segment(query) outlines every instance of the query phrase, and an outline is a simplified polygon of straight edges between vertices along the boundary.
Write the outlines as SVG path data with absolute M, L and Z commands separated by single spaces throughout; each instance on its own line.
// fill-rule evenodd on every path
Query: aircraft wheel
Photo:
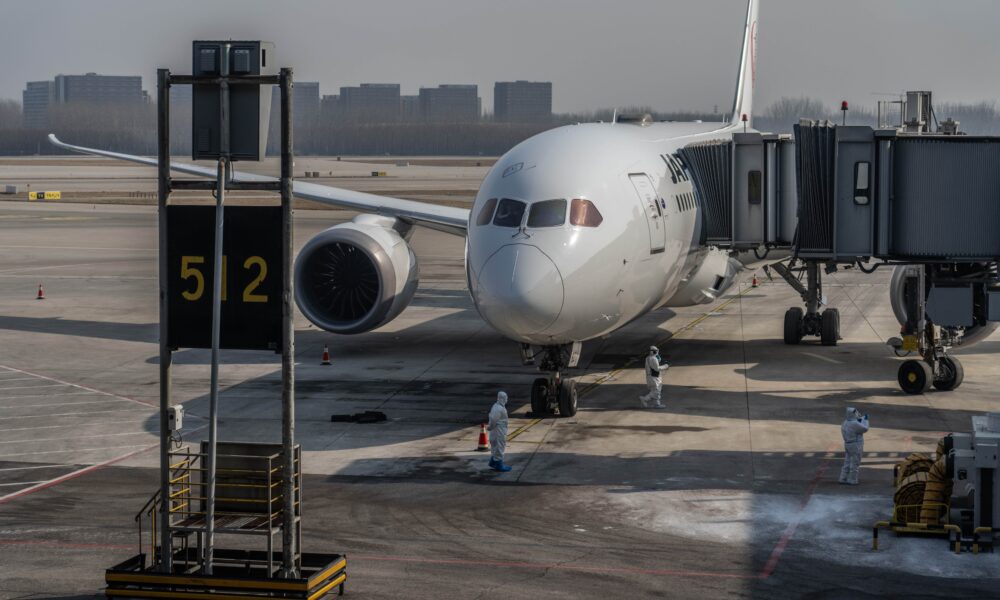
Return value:
M 540 377 L 534 380 L 531 389 L 531 409 L 533 414 L 537 416 L 544 416 L 548 411 L 548 382 L 546 378 Z
M 964 379 L 964 370 L 962 365 L 957 358 L 945 356 L 939 359 L 941 369 L 942 377 L 933 382 L 934 387 L 942 391 L 951 391 L 959 387 Z
M 798 307 L 792 307 L 787 310 L 784 317 L 784 344 L 793 345 L 799 344 L 803 336 L 802 328 L 803 310 Z
M 921 360 L 907 360 L 902 363 L 898 372 L 898 382 L 901 388 L 905 393 L 913 395 L 922 394 L 929 389 L 933 381 L 933 373 L 930 366 L 925 362 Z
M 564 380 L 559 392 L 559 410 L 561 417 L 566 418 L 575 416 L 577 412 L 577 403 L 578 397 L 575 380 Z
M 829 346 L 835 346 L 839 338 L 839 323 L 840 325 L 839 310 L 832 308 L 824 311 L 821 318 L 821 339 L 822 345 Z

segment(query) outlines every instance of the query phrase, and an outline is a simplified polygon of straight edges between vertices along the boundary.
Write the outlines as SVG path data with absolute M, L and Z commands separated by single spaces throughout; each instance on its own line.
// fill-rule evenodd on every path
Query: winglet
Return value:
M 758 12 L 760 0 L 748 0 L 747 15 L 737 84 L 734 101 L 733 114 L 731 120 L 731 125 L 739 125 L 743 123 L 744 115 L 748 126 L 752 121 L 752 113 L 753 95 L 756 77 L 757 41 Z

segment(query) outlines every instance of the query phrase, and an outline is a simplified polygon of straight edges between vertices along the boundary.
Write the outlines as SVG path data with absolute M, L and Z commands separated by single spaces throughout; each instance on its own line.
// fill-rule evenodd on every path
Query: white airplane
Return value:
M 742 265 L 726 252 L 700 244 L 702 212 L 686 168 L 676 154 L 679 148 L 695 142 L 725 140 L 750 126 L 756 65 L 756 44 L 759 0 L 749 0 L 732 116 L 728 123 L 652 123 L 648 119 L 562 126 L 523 141 L 500 158 L 486 176 L 470 211 L 294 181 L 294 196 L 363 212 L 351 222 L 333 226 L 307 242 L 297 257 L 295 269 L 296 301 L 301 311 L 312 323 L 332 333 L 351 334 L 374 330 L 396 317 L 410 303 L 418 284 L 417 259 L 407 243 L 416 225 L 465 236 L 468 288 L 480 315 L 496 330 L 521 345 L 523 358 L 540 346 L 540 369 L 549 374 L 532 385 L 532 411 L 575 415 L 577 406 L 574 381 L 562 378 L 562 371 L 576 364 L 581 342 L 607 335 L 656 308 L 711 303 L 730 287 Z M 64 149 L 156 166 L 156 159 L 74 146 L 49 135 L 51 143 Z M 173 162 L 172 171 L 215 178 L 215 169 Z M 272 178 L 236 172 L 237 181 L 272 180 Z

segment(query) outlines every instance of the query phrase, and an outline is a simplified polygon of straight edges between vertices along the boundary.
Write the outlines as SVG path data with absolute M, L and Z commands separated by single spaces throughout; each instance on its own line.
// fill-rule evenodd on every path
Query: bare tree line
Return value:
M 558 114 L 545 123 L 500 123 L 488 119 L 474 123 L 336 123 L 322 121 L 307 127 L 297 127 L 294 136 L 297 154 L 309 155 L 500 155 L 524 139 L 547 129 L 565 124 L 613 120 L 615 114 L 650 114 L 656 121 L 692 121 L 719 122 L 728 116 L 717 112 L 659 112 L 640 106 L 617 110 L 603 109 L 584 113 Z M 59 154 L 63 152 L 47 143 L 46 136 L 51 131 L 71 143 L 149 156 L 156 153 L 156 105 L 96 105 L 78 104 L 53 107 L 49 115 L 49 126 L 43 129 L 26 128 L 23 123 L 20 104 L 12 100 L 0 100 L 0 155 Z M 773 103 L 755 117 L 754 125 L 757 130 L 786 133 L 802 118 L 825 119 L 840 123 L 842 119 L 839 103 L 827 105 L 818 99 L 785 97 Z M 975 135 L 1000 135 L 1000 110 L 995 102 L 975 103 L 939 103 L 934 108 L 939 120 L 953 118 L 961 123 L 960 131 Z M 173 105 L 171 119 L 172 152 L 177 155 L 189 154 L 191 141 L 190 106 Z M 876 126 L 876 115 L 873 110 L 855 105 L 847 114 L 848 124 Z M 277 124 L 271 124 L 269 154 L 277 151 Z

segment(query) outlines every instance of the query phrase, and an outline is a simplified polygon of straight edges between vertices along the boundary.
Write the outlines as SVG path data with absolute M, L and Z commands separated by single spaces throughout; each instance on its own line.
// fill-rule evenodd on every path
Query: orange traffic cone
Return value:
M 321 365 L 331 365 L 330 353 L 329 352 L 328 347 L 325 343 L 322 355 Z
M 487 435 L 486 424 L 481 424 L 481 429 L 479 434 L 477 447 L 475 451 L 489 451 L 490 447 Z
M 45 299 L 44 289 L 43 288 L 42 284 L 39 284 L 36 298 L 37 300 L 41 300 Z
M 756 273 L 754 273 L 752 279 L 752 287 L 757 289 L 758 285 L 758 281 Z

